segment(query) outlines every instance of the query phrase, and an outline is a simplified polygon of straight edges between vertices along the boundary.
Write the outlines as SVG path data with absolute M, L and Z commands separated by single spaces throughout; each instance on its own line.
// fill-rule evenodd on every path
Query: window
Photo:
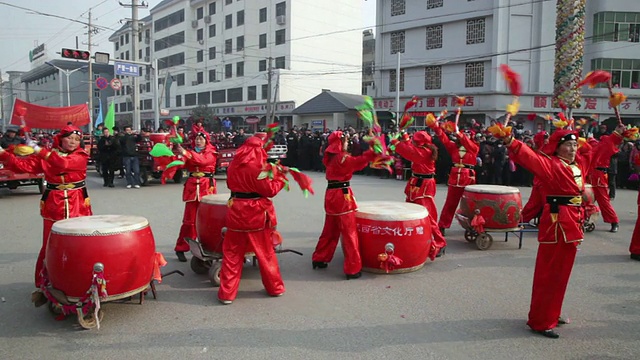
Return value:
M 216 3 L 215 1 L 209 4 L 209 15 L 213 15 L 216 14 Z
M 125 59 L 128 60 L 130 59 L 130 52 L 128 51 L 126 51 L 125 55 Z
M 202 84 L 204 83 L 203 72 L 197 72 L 196 80 L 198 84 Z
M 435 25 L 433 26 L 428 26 L 426 29 L 426 50 L 442 48 L 443 26 L 441 25 Z
M 592 70 L 604 70 L 609 71 L 612 75 L 611 81 L 613 85 L 621 88 L 640 89 L 640 59 L 621 59 L 600 58 L 592 60 L 591 67 Z M 600 87 L 606 87 L 603 83 Z
M 391 32 L 390 36 L 391 42 L 391 54 L 394 54 L 400 52 L 400 53 L 404 53 L 405 49 L 405 32 L 403 31 L 399 31 L 395 32 Z
M 225 29 L 229 29 L 232 28 L 232 15 L 230 14 L 225 17 Z
M 233 47 L 232 43 L 232 39 L 227 39 L 229 40 L 225 40 L 225 54 L 229 54 L 232 53 L 232 49 Z
M 93 96 L 95 98 L 100 98 L 100 91 L 94 91 Z
M 185 43 L 185 31 L 180 31 L 182 32 L 176 33 L 171 35 L 154 41 L 154 51 L 159 51 L 178 45 Z
M 257 87 L 255 86 L 250 86 L 248 87 L 247 88 L 247 100 L 256 100 L 257 98 Z
M 626 12 L 602 12 L 594 14 L 594 42 L 605 41 L 611 41 L 640 42 L 640 13 Z
M 177 86 L 184 86 L 185 84 L 185 75 L 183 72 L 182 74 L 178 74 L 176 77 L 177 82 Z
M 200 7 L 196 9 L 196 19 L 199 20 L 203 18 L 204 16 L 204 8 L 202 7 Z
M 243 101 L 243 89 L 241 86 L 240 88 L 236 88 L 228 89 L 227 92 L 227 101 L 230 102 L 238 102 Z
M 218 81 L 217 80 L 217 71 L 215 69 L 211 69 L 210 71 L 209 69 L 209 81 L 210 83 Z
M 219 90 L 215 91 L 212 91 L 212 102 L 213 104 L 224 103 L 226 102 L 226 91 L 224 90 Z
M 281 57 L 279 57 L 275 58 L 275 68 L 278 69 L 285 69 L 285 57 L 283 56 Z
M 213 24 L 211 25 L 210 25 L 208 29 L 209 29 L 209 37 L 215 37 L 216 35 L 216 26 L 217 25 Z
M 282 1 L 284 2 L 277 3 L 276 6 L 276 16 L 285 16 L 286 14 L 286 2 Z
M 391 3 L 391 16 L 405 15 L 405 0 L 392 0 Z
M 185 106 L 191 106 L 196 105 L 197 100 L 197 96 L 194 92 L 193 94 L 186 94 L 185 97 Z
M 182 65 L 185 63 L 185 58 L 184 53 L 179 53 L 177 54 L 172 55 L 162 58 L 158 59 L 158 70 L 161 70 L 170 67 Z
M 232 77 L 232 64 L 226 64 L 225 67 L 225 79 L 228 79 Z
M 203 62 L 204 59 L 203 54 L 203 50 L 198 50 L 197 53 L 197 62 Z
M 225 5 L 231 5 L 233 1 L 234 0 L 225 0 Z
M 181 107 L 182 105 L 182 96 L 180 95 L 176 95 L 176 107 Z
M 185 21 L 184 9 L 178 11 L 159 19 L 154 22 L 154 32 L 158 32 L 165 29 L 183 22 Z
M 396 92 L 396 70 L 391 70 L 390 72 L 389 85 L 389 91 L 392 92 Z M 400 69 L 400 76 L 399 91 L 404 91 L 404 69 Z
M 236 51 L 240 51 L 244 50 L 244 36 L 238 36 L 236 40 Z
M 236 63 L 236 77 L 239 77 L 244 76 L 244 62 L 240 62 Z
M 443 7 L 443 0 L 427 0 L 427 9 L 431 9 Z
M 216 47 L 214 46 L 209 48 L 209 60 L 217 59 L 216 58 Z
M 125 36 L 125 44 L 128 44 L 129 42 L 129 33 L 126 33 Z
M 142 54 L 142 50 L 141 48 L 138 52 L 138 59 L 142 59 L 143 55 Z
M 261 87 L 261 99 L 263 100 L 267 99 L 269 94 L 268 93 L 268 84 L 263 84 Z
M 430 90 L 441 89 L 441 80 L 442 70 L 441 66 L 431 66 L 425 68 L 425 89 Z
M 473 63 L 467 63 L 465 66 L 465 87 L 484 87 L 484 62 L 475 62 Z
M 485 42 L 485 18 L 476 19 L 468 20 L 467 23 L 466 40 L 466 44 L 477 44 Z
M 201 92 L 197 94 L 198 100 L 197 100 L 199 105 L 206 105 L 210 103 L 210 97 L 211 93 L 208 91 L 204 92 Z
M 245 16 L 244 10 L 240 10 L 242 11 L 238 11 L 236 15 L 236 20 L 237 26 L 241 26 L 244 25 L 244 14 Z
M 262 72 L 267 70 L 267 61 L 265 60 L 260 60 L 259 63 L 259 67 L 258 71 Z
M 145 90 L 146 92 L 150 92 L 151 91 L 151 87 L 149 86 L 151 86 L 149 82 L 148 81 L 145 85 Z
M 266 8 L 261 8 L 259 11 L 259 22 L 262 23 L 267 21 L 267 8 L 265 7 Z
M 202 28 L 197 30 L 197 41 L 202 41 L 204 38 L 204 28 L 203 30 Z
M 267 34 L 260 34 L 259 37 L 259 48 L 266 48 L 267 46 Z
M 280 29 L 282 30 L 277 30 L 275 34 L 275 45 L 285 44 L 285 29 Z
M 115 42 L 115 50 L 118 51 L 119 49 L 119 42 Z

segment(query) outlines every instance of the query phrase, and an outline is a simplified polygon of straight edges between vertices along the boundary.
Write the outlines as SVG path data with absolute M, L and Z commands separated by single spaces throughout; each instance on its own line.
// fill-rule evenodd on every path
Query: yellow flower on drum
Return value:
M 506 110 L 509 115 L 514 116 L 518 113 L 519 109 L 519 102 L 516 100 L 514 100 L 514 102 L 508 105 L 507 104 Z
M 626 101 L 627 97 L 622 93 L 613 93 L 609 98 L 610 105 L 613 107 L 615 107 L 619 106 L 622 102 Z

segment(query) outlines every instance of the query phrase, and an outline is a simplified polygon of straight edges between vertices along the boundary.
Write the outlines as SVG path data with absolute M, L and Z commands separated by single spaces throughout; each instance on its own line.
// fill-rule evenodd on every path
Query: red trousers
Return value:
M 221 284 L 218 293 L 219 300 L 235 300 L 238 290 L 241 278 L 246 251 L 250 249 L 254 251 L 257 258 L 263 284 L 268 294 L 274 296 L 281 294 L 285 292 L 285 287 L 281 276 L 277 259 L 273 246 L 272 237 L 273 230 L 271 228 L 253 232 L 238 232 L 230 230 L 226 232 L 223 244 L 223 256 L 222 267 L 220 273 L 220 278 Z
M 522 210 L 521 215 L 521 222 L 526 223 L 539 216 L 546 202 L 546 200 L 538 186 L 534 185 L 531 192 L 529 199 Z
M 451 225 L 454 216 L 461 198 L 463 194 L 465 189 L 464 187 L 448 186 L 448 190 L 446 199 L 445 203 L 441 212 L 440 219 L 438 223 L 438 227 L 448 229 Z
M 541 331 L 556 328 L 561 313 L 562 305 L 568 283 L 577 252 L 577 242 L 569 243 L 562 241 L 558 243 L 554 244 L 539 244 L 534 273 L 532 295 L 529 315 L 529 319 L 527 324 L 532 330 Z
M 610 202 L 609 193 L 609 188 L 606 186 L 593 186 L 593 189 L 596 201 L 600 209 L 604 222 L 609 223 L 618 223 L 619 221 L 618 217 L 615 211 Z
M 35 286 L 39 288 L 42 283 L 42 278 L 41 274 L 42 270 L 43 270 L 47 244 L 52 227 L 52 225 L 56 222 L 51 220 L 43 219 L 43 240 L 41 249 L 37 258 L 35 270 Z
M 441 248 L 446 247 L 447 243 L 445 238 L 442 234 L 438 226 L 437 219 L 437 209 L 433 197 L 425 197 L 423 198 L 415 199 L 413 203 L 424 206 L 427 210 L 429 214 L 429 220 L 433 241 L 432 250 L 431 248 L 429 256 L 433 261 Z
M 355 210 L 348 213 L 340 215 L 326 215 L 325 220 L 324 227 L 315 250 L 312 256 L 312 261 L 330 263 L 333 257 L 338 243 L 342 235 L 341 244 L 344 255 L 344 260 L 343 269 L 345 274 L 355 274 L 361 271 L 362 265 L 359 249 L 359 243 L 357 234 Z
M 629 250 L 631 254 L 635 254 L 640 255 L 640 191 L 638 194 L 638 218 L 637 218 L 634 230 L 631 241 Z
M 187 243 L 186 238 L 196 239 L 197 235 L 195 224 L 196 216 L 198 208 L 200 201 L 191 201 L 189 202 L 185 202 L 185 207 L 182 224 L 176 244 L 174 251 L 179 252 L 186 252 L 190 251 L 190 247 L 188 241 Z

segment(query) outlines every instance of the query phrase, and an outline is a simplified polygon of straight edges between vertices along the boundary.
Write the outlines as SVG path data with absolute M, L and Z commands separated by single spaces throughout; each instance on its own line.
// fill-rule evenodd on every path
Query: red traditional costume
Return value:
M 549 143 L 544 149 L 546 154 L 535 152 L 520 141 L 514 140 L 509 144 L 510 157 L 517 163 L 530 171 L 540 179 L 546 198 L 539 224 L 538 240 L 539 244 L 534 275 L 532 297 L 528 323 L 531 329 L 550 337 L 558 337 L 551 330 L 557 326 L 560 316 L 564 297 L 577 251 L 577 247 L 583 239 L 583 218 L 582 195 L 585 177 L 590 161 L 589 157 L 576 154 L 576 161 L 570 163 L 554 154 L 559 145 L 566 141 L 578 140 L 577 133 L 570 130 L 557 130 L 550 138 Z
M 534 176 L 533 179 L 533 184 L 530 196 L 528 201 L 523 208 L 521 214 L 521 222 L 526 223 L 539 216 L 546 201 L 546 198 L 542 191 L 541 187 L 542 183 L 538 177 Z M 533 140 L 536 150 L 540 152 L 545 144 L 546 140 L 549 136 L 546 131 L 539 131 L 533 138 Z
M 348 278 L 359 277 L 362 266 L 359 250 L 355 213 L 357 209 L 357 204 L 350 185 L 350 180 L 354 172 L 363 169 L 375 156 L 374 152 L 370 150 L 359 156 L 355 157 L 348 154 L 343 147 L 344 137 L 342 131 L 335 131 L 330 135 L 328 140 L 329 144 L 322 159 L 326 169 L 326 178 L 328 182 L 324 206 L 326 213 L 324 227 L 312 257 L 313 267 L 325 268 L 332 259 L 341 236 L 341 243 L 344 254 L 344 262 L 343 269 Z
M 231 303 L 236 297 L 241 277 L 245 254 L 248 250 L 255 252 L 258 262 L 263 284 L 268 294 L 272 296 L 279 296 L 285 292 L 285 287 L 280 274 L 277 258 L 273 247 L 272 236 L 277 224 L 275 209 L 270 198 L 275 196 L 285 185 L 285 178 L 283 174 L 276 173 L 273 178 L 260 176 L 267 158 L 267 154 L 263 148 L 264 142 L 257 135 L 247 139 L 245 143 L 238 149 L 227 171 L 227 185 L 231 192 L 226 219 L 227 230 L 223 244 L 223 260 L 220 275 L 221 283 L 218 294 L 218 299 L 225 304 Z
M 430 135 L 424 131 L 418 131 L 413 136 L 413 144 L 406 135 L 402 141 L 394 140 L 391 142 L 395 144 L 397 153 L 406 159 L 412 162 L 411 166 L 412 176 L 409 180 L 405 188 L 406 201 L 424 206 L 428 210 L 431 230 L 433 238 L 432 248 L 429 255 L 432 260 L 436 257 L 440 250 L 447 246 L 446 240 L 438 228 L 437 217 L 437 210 L 434 199 L 436 192 L 435 169 L 435 161 L 437 158 L 437 148 L 432 144 Z
M 640 193 L 639 191 L 637 201 L 637 205 L 638 215 L 632 237 L 629 249 L 631 259 L 638 260 L 640 261 Z
M 609 196 L 608 173 L 611 157 L 618 152 L 618 148 L 622 141 L 622 136 L 613 135 L 606 135 L 601 137 L 599 142 L 595 142 L 594 153 L 588 175 L 587 180 L 592 186 L 595 198 L 601 212 L 604 222 L 611 224 L 611 232 L 617 232 L 619 220 L 614 208 L 611 204 Z
M 475 184 L 475 177 L 474 168 L 476 163 L 479 150 L 479 146 L 464 134 L 458 131 L 455 135 L 459 141 L 460 145 L 453 141 L 449 137 L 442 128 L 438 126 L 433 126 L 436 134 L 444 145 L 452 158 L 453 166 L 450 172 L 448 182 L 448 190 L 446 200 L 440 215 L 440 219 L 438 223 L 439 228 L 444 229 L 448 229 L 451 225 L 455 213 L 466 186 Z
M 25 158 L 19 158 L 6 151 L 0 151 L 0 159 L 8 163 L 11 167 L 27 173 L 44 173 L 47 186 L 41 198 L 40 210 L 43 221 L 43 243 L 37 259 L 35 273 L 35 287 L 40 287 L 42 280 L 41 274 L 47 243 L 52 226 L 55 221 L 76 217 L 93 215 L 85 183 L 86 177 L 87 163 L 89 156 L 80 145 L 74 151 L 67 153 L 61 148 L 61 139 L 76 133 L 82 140 L 82 133 L 80 129 L 74 126 L 65 126 L 56 137 L 53 150 L 42 148 L 38 153 Z
M 175 248 L 176 252 L 181 253 L 189 251 L 190 247 L 185 238 L 195 239 L 197 235 L 195 225 L 196 214 L 202 197 L 208 195 L 216 193 L 216 182 L 214 178 L 216 163 L 216 152 L 214 147 L 210 143 L 208 134 L 202 132 L 195 135 L 203 137 L 206 141 L 206 145 L 203 149 L 185 150 L 182 155 L 185 163 L 184 167 L 189 173 L 189 177 L 184 185 L 182 200 L 185 202 L 185 207 L 182 224 Z M 183 256 L 177 255 L 183 261 L 187 261 Z

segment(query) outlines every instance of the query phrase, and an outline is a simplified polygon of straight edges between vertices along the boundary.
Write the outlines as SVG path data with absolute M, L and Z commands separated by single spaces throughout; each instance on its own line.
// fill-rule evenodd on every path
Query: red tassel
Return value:
M 476 233 L 481 234 L 479 233 L 484 233 L 484 228 L 485 220 L 481 215 L 479 210 L 475 210 L 475 214 L 471 222 L 471 225 Z

